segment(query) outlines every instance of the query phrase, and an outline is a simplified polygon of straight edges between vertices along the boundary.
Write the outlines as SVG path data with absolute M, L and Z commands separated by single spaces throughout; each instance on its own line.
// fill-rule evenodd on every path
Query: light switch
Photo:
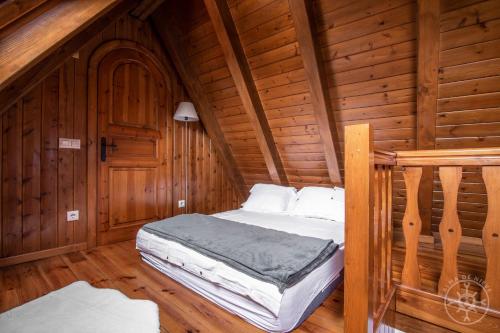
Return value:
M 80 139 L 72 139 L 71 142 L 71 148 L 74 149 L 80 149 Z
M 185 200 L 179 200 L 178 203 L 178 208 L 184 208 L 185 206 Z
M 70 148 L 71 148 L 71 139 L 67 138 L 59 138 L 59 148 L 65 149 Z
M 78 221 L 79 219 L 79 211 L 77 210 L 73 211 L 67 211 L 67 221 L 69 222 L 74 221 Z
M 62 149 L 80 149 L 81 144 L 80 139 L 63 138 L 59 138 L 59 148 Z

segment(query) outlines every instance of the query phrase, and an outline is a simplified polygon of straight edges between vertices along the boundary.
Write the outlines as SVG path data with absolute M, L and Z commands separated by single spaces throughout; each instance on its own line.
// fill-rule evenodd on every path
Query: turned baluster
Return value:
M 449 290 L 450 285 L 454 282 L 457 277 L 457 256 L 462 234 L 462 229 L 459 220 L 457 210 L 457 200 L 459 187 L 462 176 L 462 167 L 440 167 L 439 174 L 443 190 L 444 198 L 444 209 L 442 219 L 439 226 L 439 230 L 443 246 L 443 264 L 438 286 L 438 293 L 441 295 L 456 296 L 457 289 Z
M 407 201 L 406 207 L 403 219 L 403 230 L 405 239 L 406 249 L 405 257 L 402 275 L 402 284 L 410 287 L 420 289 L 421 285 L 420 271 L 419 269 L 417 252 L 418 248 L 419 238 L 422 226 L 422 222 L 420 217 L 418 203 L 418 193 L 419 185 L 422 174 L 422 167 L 406 167 L 403 173 L 406 187 Z
M 380 275 L 379 279 L 380 297 L 380 301 L 382 304 L 385 300 L 386 292 L 387 292 L 386 285 L 387 250 L 386 246 L 387 236 L 387 208 L 388 210 L 387 201 L 387 177 L 386 168 L 383 166 L 381 166 L 378 171 L 380 175 L 381 183 L 381 208 L 380 231 L 380 270 L 376 273 Z
M 487 265 L 485 282 L 491 308 L 500 309 L 500 224 L 500 166 L 485 166 L 482 170 L 483 178 L 487 189 L 488 205 L 488 211 L 486 221 L 482 233 L 483 243 L 487 259 Z M 483 290 L 482 298 L 484 299 L 486 296 Z
M 380 240 L 381 209 L 381 179 L 379 170 L 380 166 L 376 166 L 374 174 L 374 217 L 373 240 L 374 257 L 373 282 L 374 287 L 373 290 L 373 300 L 378 303 L 380 290 L 379 282 L 380 260 L 379 262 L 381 245 Z M 378 309 L 375 305 L 374 310 Z

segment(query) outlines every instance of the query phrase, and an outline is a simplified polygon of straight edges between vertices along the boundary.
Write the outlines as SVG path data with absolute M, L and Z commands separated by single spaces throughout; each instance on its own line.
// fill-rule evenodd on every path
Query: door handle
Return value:
M 107 147 L 109 147 L 112 149 L 119 147 L 117 145 L 113 143 L 109 145 L 108 146 L 106 137 L 101 137 L 101 161 L 105 162 L 107 157 Z

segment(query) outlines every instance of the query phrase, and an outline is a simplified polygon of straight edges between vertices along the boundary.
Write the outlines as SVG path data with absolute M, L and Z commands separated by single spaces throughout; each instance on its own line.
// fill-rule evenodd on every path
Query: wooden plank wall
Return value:
M 175 122 L 174 131 L 174 164 L 173 187 L 173 197 L 172 206 L 174 215 L 185 213 L 202 213 L 209 214 L 238 208 L 242 202 L 227 176 L 223 166 L 210 139 L 200 123 L 188 123 L 187 128 L 184 123 Z M 185 198 L 187 202 L 186 208 L 178 208 L 177 201 Z M 187 179 L 187 195 L 186 192 L 186 177 Z M 187 176 L 186 173 L 186 161 L 187 163 Z
M 345 125 L 368 122 L 374 126 L 375 149 L 396 150 L 415 149 L 416 75 L 416 3 L 411 0 L 381 1 L 337 1 L 317 0 L 315 5 L 318 41 L 323 51 L 323 57 L 328 75 L 328 82 L 342 147 L 343 149 L 343 129 Z
M 2 117 L 2 245 L 1 257 L 7 257 L 37 251 L 85 243 L 86 239 L 86 164 L 85 133 L 80 128 L 86 114 L 75 113 L 75 61 L 71 59 L 28 93 Z M 58 137 L 63 137 L 80 139 L 83 144 L 83 149 L 76 151 L 58 149 Z M 67 210 L 80 210 L 80 221 L 66 223 L 66 214 Z
M 182 13 L 185 17 L 178 21 L 186 23 L 183 28 L 185 38 L 183 42 L 189 59 L 187 60 L 198 77 L 200 83 L 204 89 L 209 100 L 214 113 L 224 134 L 224 138 L 230 147 L 241 173 L 248 188 L 257 182 L 272 183 L 271 179 L 263 156 L 258 145 L 256 134 L 244 108 L 226 62 L 223 52 L 202 1 L 192 1 Z
M 500 146 L 500 1 L 466 0 L 461 1 L 441 0 L 440 27 L 440 49 L 436 139 L 436 148 L 460 148 Z M 460 187 L 458 208 L 464 236 L 481 237 L 481 233 L 486 217 L 487 206 L 486 191 L 479 169 L 467 167 L 464 171 Z M 437 231 L 443 208 L 443 197 L 441 186 L 438 182 L 434 193 L 433 230 Z
M 323 58 L 327 73 L 330 93 L 341 143 L 339 147 L 344 148 L 343 139 L 344 126 L 352 124 L 368 122 L 374 126 L 375 149 L 390 150 L 407 150 L 416 148 L 416 73 L 417 67 L 416 2 L 411 0 L 381 1 L 353 1 L 343 0 L 339 1 L 317 0 L 314 7 L 317 26 L 317 39 L 323 52 Z M 397 169 L 393 175 L 394 183 L 393 218 L 396 226 L 400 225 L 404 211 L 405 195 L 402 173 Z
M 87 64 L 92 51 L 104 41 L 116 39 L 127 39 L 139 42 L 158 55 L 163 55 L 163 49 L 150 29 L 149 24 L 125 16 L 97 36 L 79 51 L 78 59 L 72 58 L 68 60 L 41 83 L 29 92 L 0 118 L 2 161 L 0 165 L 2 182 L 0 193 L 2 197 L 0 232 L 0 257 L 7 257 L 70 246 L 85 247 L 87 237 L 86 170 L 87 151 L 86 146 Z M 172 206 L 173 213 L 192 212 L 210 213 L 237 208 L 240 202 L 232 186 L 227 179 L 222 166 L 201 124 L 190 124 L 186 135 L 184 124 L 177 122 L 169 139 L 174 140 L 174 164 Z M 82 146 L 81 150 L 59 150 L 58 137 L 76 138 L 81 140 Z M 175 88 L 168 104 L 172 111 L 178 102 L 185 99 L 185 92 L 177 79 Z M 80 210 L 80 220 L 76 222 L 66 222 L 66 210 Z M 186 176 L 188 180 L 187 209 L 177 209 L 177 200 L 186 198 L 185 184 Z M 187 136 L 189 145 L 187 150 L 184 142 Z M 188 174 L 184 171 L 187 158 Z

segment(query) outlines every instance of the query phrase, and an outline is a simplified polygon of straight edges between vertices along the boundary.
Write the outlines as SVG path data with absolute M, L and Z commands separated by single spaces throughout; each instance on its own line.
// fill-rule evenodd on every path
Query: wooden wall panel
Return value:
M 318 0 L 315 7 L 316 11 L 318 36 L 329 75 L 329 87 L 336 98 L 333 102 L 341 141 L 343 141 L 343 125 L 361 122 L 369 122 L 374 125 L 375 135 L 375 148 L 413 149 L 415 145 L 415 136 L 408 136 L 408 132 L 403 129 L 415 129 L 416 73 L 416 38 L 415 19 L 416 5 L 414 1 L 403 0 L 395 1 L 360 1 L 352 4 L 346 3 L 333 7 L 326 1 Z M 395 133 L 386 137 L 378 133 L 390 132 L 394 129 L 401 130 L 400 134 Z
M 4 128 L 2 154 L 4 158 L 4 165 L 2 171 L 4 212 L 10 212 L 2 216 L 3 242 L 2 256 L 7 257 L 74 244 L 76 239 L 85 238 L 85 234 L 75 237 L 75 230 L 81 232 L 81 228 L 75 227 L 81 224 L 85 225 L 86 221 L 66 222 L 66 211 L 74 209 L 75 180 L 77 176 L 74 171 L 74 155 L 86 154 L 85 150 L 76 151 L 58 150 L 58 137 L 76 138 L 81 140 L 86 138 L 74 136 L 74 128 L 81 125 L 74 123 L 74 60 L 70 59 L 61 67 L 17 102 L 11 113 L 4 114 L 3 119 Z
M 137 41 L 160 56 L 164 56 L 162 48 L 147 23 L 125 16 L 96 36 L 79 51 L 78 58 L 70 58 L 42 82 L 30 91 L 0 118 L 2 160 L 0 164 L 2 205 L 1 204 L 0 244 L 0 265 L 19 255 L 36 256 L 39 251 L 78 247 L 83 248 L 87 242 L 87 79 L 87 65 L 91 54 L 101 43 L 115 39 L 125 39 Z M 201 123 L 190 123 L 186 129 L 183 123 L 175 122 L 173 128 L 167 128 L 167 140 L 171 140 L 170 151 L 173 166 L 172 187 L 168 192 L 167 215 L 191 212 L 210 213 L 237 208 L 241 201 L 224 172 L 223 167 Z M 167 104 L 172 113 L 179 102 L 186 99 L 186 95 L 180 82 L 175 76 Z M 58 141 L 60 137 L 81 139 L 81 150 L 58 149 Z M 66 222 L 67 210 L 80 210 L 80 220 L 76 222 Z M 187 199 L 188 206 L 184 209 L 179 209 L 176 201 L 181 199 Z M 185 188 L 186 178 L 188 186 L 187 194 Z M 185 162 L 189 172 L 185 173 Z
M 40 227 L 41 231 L 40 240 L 40 249 L 44 250 L 57 247 L 57 221 L 58 215 L 57 202 L 58 138 L 58 116 L 59 94 L 59 71 L 56 71 L 41 83 L 42 90 L 41 123 L 41 163 L 41 183 L 40 196 L 41 206 Z
M 381 1 L 366 0 L 360 1 L 344 1 L 332 2 L 325 0 L 316 0 L 314 4 L 315 19 L 317 26 L 317 36 L 323 55 L 324 65 L 328 74 L 328 83 L 337 125 L 341 149 L 344 149 L 343 138 L 345 125 L 368 122 L 374 126 L 375 149 L 392 150 L 407 150 L 416 148 L 417 33 L 416 19 L 417 7 L 416 1 L 409 0 Z M 405 208 L 397 203 L 404 202 L 404 184 L 400 170 L 394 172 L 395 180 L 400 176 L 401 180 L 394 183 L 394 205 L 396 213 L 393 220 L 396 226 L 401 226 L 402 213 Z
M 246 112 L 231 75 L 210 19 L 202 2 L 192 1 L 189 9 L 180 13 L 187 16 L 180 20 L 186 22 L 184 28 L 185 34 L 184 44 L 189 58 L 189 62 L 206 92 L 216 118 L 224 134 L 224 138 L 230 147 L 241 173 L 248 188 L 257 182 L 272 183 L 263 155 L 259 147 L 254 129 Z
M 172 206 L 174 215 L 186 213 L 198 213 L 211 214 L 222 211 L 238 208 L 241 202 L 224 171 L 224 167 L 217 154 L 201 123 L 188 123 L 176 122 L 174 126 L 175 141 L 174 146 L 174 186 Z M 178 208 L 177 200 L 186 199 L 186 208 Z
M 452 1 L 442 0 L 440 20 L 440 50 L 436 137 L 436 148 L 457 148 L 490 147 L 500 145 L 500 119 L 499 115 L 500 95 L 500 3 L 494 0 L 466 2 L 458 5 Z M 464 236 L 479 237 L 485 221 L 487 209 L 486 200 L 486 190 L 479 169 L 475 168 L 464 169 L 464 176 L 460 185 L 458 209 Z M 433 230 L 437 231 L 443 208 L 443 196 L 440 184 L 436 184 L 434 193 Z

